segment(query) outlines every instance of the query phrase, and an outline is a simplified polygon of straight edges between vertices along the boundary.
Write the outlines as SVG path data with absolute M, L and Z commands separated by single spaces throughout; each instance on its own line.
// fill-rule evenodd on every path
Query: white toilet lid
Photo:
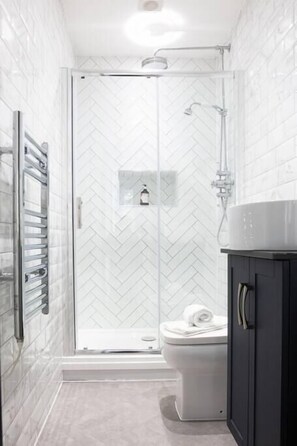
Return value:
M 205 333 L 188 336 L 183 335 L 171 332 L 166 329 L 166 326 L 172 325 L 173 326 L 177 323 L 174 321 L 167 322 L 161 323 L 160 328 L 161 337 L 165 343 L 180 345 L 219 344 L 227 343 L 227 327 L 217 330 L 212 331 Z

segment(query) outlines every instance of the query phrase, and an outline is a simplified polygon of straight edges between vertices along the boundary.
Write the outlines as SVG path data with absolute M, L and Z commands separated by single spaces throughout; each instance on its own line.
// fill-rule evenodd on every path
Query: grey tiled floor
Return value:
M 157 382 L 152 381 L 140 382 L 118 382 L 85 383 L 64 383 L 54 407 L 39 441 L 38 446 L 236 446 L 224 422 L 180 422 L 174 407 L 174 396 L 175 383 L 163 381 Z

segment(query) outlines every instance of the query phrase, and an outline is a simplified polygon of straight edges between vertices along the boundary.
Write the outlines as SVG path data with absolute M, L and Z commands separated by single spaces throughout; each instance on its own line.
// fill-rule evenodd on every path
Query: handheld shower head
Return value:
M 227 112 L 227 110 L 217 105 L 201 104 L 203 103 L 198 102 L 194 102 L 189 106 L 191 107 L 186 108 L 184 112 L 187 115 L 192 115 L 192 107 L 195 105 L 197 105 L 203 108 L 212 108 L 216 110 L 221 116 L 226 116 Z
M 193 102 L 189 107 L 184 110 L 184 113 L 187 115 L 191 116 L 193 112 L 192 108 L 195 104 L 196 105 L 202 106 L 202 104 L 198 102 Z
M 188 115 L 192 115 L 192 110 L 189 106 L 189 108 L 187 108 L 184 110 L 184 114 Z

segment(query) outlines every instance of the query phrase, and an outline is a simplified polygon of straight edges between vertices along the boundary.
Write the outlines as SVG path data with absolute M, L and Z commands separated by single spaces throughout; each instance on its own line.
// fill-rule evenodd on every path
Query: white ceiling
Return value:
M 141 0 L 62 0 L 65 12 L 66 21 L 76 56 L 142 56 L 151 55 L 154 49 L 163 45 L 143 46 L 131 41 L 125 34 L 125 24 L 132 15 L 139 12 L 139 5 Z M 245 0 L 163 0 L 163 10 L 171 10 L 181 15 L 183 22 L 181 36 L 173 43 L 165 46 L 198 46 L 224 44 L 229 42 L 232 29 L 236 24 L 240 11 Z M 157 14 L 154 12 L 144 12 L 141 14 Z

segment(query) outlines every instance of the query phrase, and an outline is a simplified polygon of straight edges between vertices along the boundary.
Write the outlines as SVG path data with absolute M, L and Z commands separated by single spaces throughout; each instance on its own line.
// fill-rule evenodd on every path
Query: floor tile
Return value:
M 180 422 L 175 409 L 175 383 L 170 381 L 116 382 L 78 383 L 64 383 L 37 446 L 237 446 L 230 434 L 225 422 Z

